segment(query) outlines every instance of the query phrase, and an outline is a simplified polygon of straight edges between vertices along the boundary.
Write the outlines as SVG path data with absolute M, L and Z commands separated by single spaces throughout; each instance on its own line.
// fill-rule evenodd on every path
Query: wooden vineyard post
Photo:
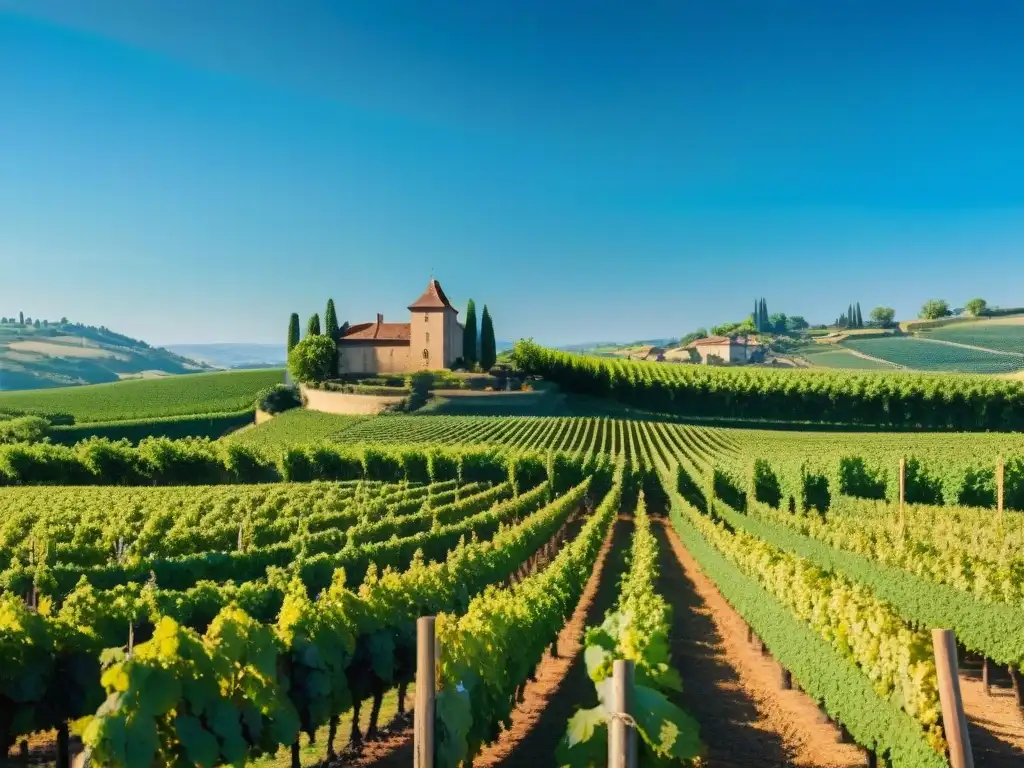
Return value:
M 987 697 L 991 695 L 990 688 L 990 678 L 989 661 L 987 656 L 983 658 L 982 667 L 982 681 L 984 693 Z
M 632 717 L 632 693 L 635 669 L 633 660 L 615 660 L 613 666 L 612 690 L 608 748 L 608 768 L 638 768 L 638 751 L 637 734 Z
M 899 512 L 900 532 L 902 536 L 905 529 L 905 514 L 904 510 L 905 500 L 906 459 L 901 457 L 899 465 Z
M 967 725 L 959 684 L 956 643 L 954 633 L 950 630 L 932 629 L 933 646 L 935 657 L 943 722 L 950 753 L 950 763 L 953 768 L 973 768 L 974 764 Z
M 414 712 L 414 768 L 433 768 L 434 761 L 436 675 L 436 661 L 437 653 L 435 629 L 435 617 L 423 617 L 417 620 L 417 647 L 416 700 Z
M 62 722 L 57 729 L 56 754 L 56 764 L 57 768 L 70 768 L 71 764 L 69 737 L 69 727 L 67 722 Z
M 1001 527 L 1004 520 L 1004 475 L 1005 467 L 1004 462 L 1000 459 L 996 469 L 997 510 L 998 518 Z
M 790 690 L 793 688 L 791 672 L 781 664 L 779 664 L 779 685 L 781 690 Z

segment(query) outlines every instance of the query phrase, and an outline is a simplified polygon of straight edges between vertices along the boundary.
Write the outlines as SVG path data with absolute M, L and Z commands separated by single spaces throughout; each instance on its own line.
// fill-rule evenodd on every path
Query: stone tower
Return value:
M 432 278 L 422 296 L 409 306 L 410 314 L 410 369 L 435 370 L 450 367 L 455 361 L 463 356 L 463 329 L 458 320 L 458 312 L 452 306 L 436 279 Z

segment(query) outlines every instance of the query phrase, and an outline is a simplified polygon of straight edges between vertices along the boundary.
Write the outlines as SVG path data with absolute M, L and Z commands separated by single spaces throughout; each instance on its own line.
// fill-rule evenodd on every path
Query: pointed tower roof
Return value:
M 417 300 L 408 307 L 409 310 L 422 309 L 454 309 L 442 289 L 439 283 L 436 279 L 431 278 L 425 291 Z

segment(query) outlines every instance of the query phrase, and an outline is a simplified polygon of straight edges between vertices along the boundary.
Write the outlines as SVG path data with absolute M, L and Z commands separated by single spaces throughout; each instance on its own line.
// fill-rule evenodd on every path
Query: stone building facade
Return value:
M 338 371 L 339 375 L 404 373 L 447 368 L 462 357 L 463 327 L 458 321 L 458 313 L 449 301 L 437 280 L 431 279 L 424 293 L 409 306 L 410 320 L 407 324 L 385 322 L 382 314 L 378 314 L 376 321 L 352 325 L 343 330 L 336 340 L 338 347 Z

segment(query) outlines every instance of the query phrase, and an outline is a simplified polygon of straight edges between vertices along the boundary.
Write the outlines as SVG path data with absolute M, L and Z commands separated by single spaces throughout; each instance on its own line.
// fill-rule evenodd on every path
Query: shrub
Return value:
M 803 466 L 801 468 L 800 484 L 801 498 L 799 503 L 803 512 L 813 509 L 822 514 L 828 509 L 831 503 L 831 495 L 828 478 L 825 474 L 810 470 Z
M 429 474 L 431 482 L 440 482 L 459 479 L 459 465 L 454 456 L 436 449 L 428 451 L 428 460 Z
M 30 415 L 13 418 L 9 420 L 0 421 L 0 444 L 29 443 L 41 442 L 48 436 L 51 424 L 48 420 L 39 416 Z
M 223 459 L 225 468 L 232 482 L 245 483 L 273 482 L 278 479 L 278 473 L 274 463 L 256 449 L 236 443 L 229 443 L 223 450 Z
M 469 450 L 462 452 L 458 455 L 459 467 L 459 479 L 462 484 L 477 482 L 489 482 L 496 484 L 506 481 L 509 477 L 504 457 L 495 449 L 483 449 L 481 450 Z
M 746 511 L 747 505 L 747 495 L 740 482 L 727 471 L 717 468 L 713 469 L 713 487 L 715 496 L 734 509 L 740 511 Z
M 548 468 L 537 454 L 519 454 L 508 457 L 508 477 L 512 484 L 514 494 L 521 494 L 535 487 L 545 480 Z
M 400 457 L 376 448 L 368 447 L 363 450 L 362 461 L 363 473 L 364 477 L 387 482 L 397 482 L 404 479 L 404 468 Z
M 332 368 L 336 352 L 336 343 L 327 336 L 319 335 L 310 335 L 298 343 L 288 355 L 288 368 L 295 380 L 303 383 L 322 382 L 332 375 Z
M 765 459 L 758 459 L 754 461 L 752 482 L 754 497 L 757 501 L 767 504 L 772 507 L 779 508 L 782 497 L 781 485 L 779 479 Z
M 210 484 L 224 482 L 226 475 L 224 464 L 216 446 L 208 440 L 187 438 L 180 440 L 172 440 L 165 438 L 147 438 L 139 443 L 138 453 L 145 465 L 147 474 L 155 485 L 189 485 Z
M 257 397 L 256 404 L 257 408 L 269 414 L 278 414 L 302 406 L 302 397 L 298 387 L 282 384 L 278 384 L 261 391 Z
M 873 499 L 886 499 L 886 477 L 882 470 L 868 466 L 862 457 L 856 456 L 848 456 L 840 459 L 838 470 L 838 489 L 840 494 Z
M 411 483 L 430 483 L 430 472 L 428 456 L 425 452 L 419 449 L 403 450 L 399 459 L 403 467 L 405 479 Z
M 145 464 L 136 448 L 127 440 L 112 441 L 107 439 L 93 437 L 76 444 L 75 449 L 87 469 L 101 484 L 118 485 L 138 485 L 147 482 L 148 478 Z
M 0 483 L 16 485 L 24 484 L 79 485 L 91 483 L 92 477 L 88 470 L 72 448 L 41 443 L 36 445 L 18 444 L 9 446 L 0 457 Z
M 407 378 L 407 387 L 411 393 L 407 400 L 406 410 L 410 411 L 417 410 L 425 404 L 430 396 L 430 391 L 434 382 L 434 376 L 429 372 L 424 371 L 411 374 Z

